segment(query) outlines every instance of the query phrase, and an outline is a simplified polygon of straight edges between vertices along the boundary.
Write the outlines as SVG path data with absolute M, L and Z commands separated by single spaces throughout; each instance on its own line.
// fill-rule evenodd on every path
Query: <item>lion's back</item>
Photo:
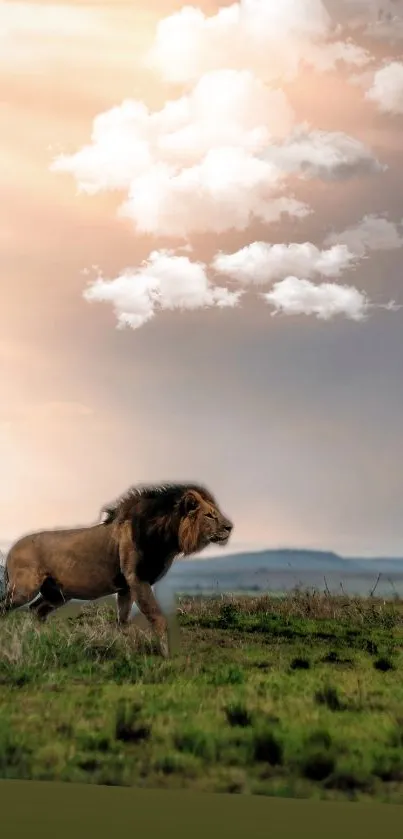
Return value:
M 8 554 L 6 563 L 9 568 L 16 561 L 32 562 L 43 563 L 50 566 L 64 560 L 66 556 L 73 557 L 86 557 L 104 553 L 107 533 L 100 526 L 96 527 L 45 530 L 25 535 L 15 542 Z

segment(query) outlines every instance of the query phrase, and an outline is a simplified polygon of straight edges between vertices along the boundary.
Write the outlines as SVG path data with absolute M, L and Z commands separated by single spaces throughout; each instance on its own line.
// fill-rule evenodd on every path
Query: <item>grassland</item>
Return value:
M 245 598 L 181 599 L 177 607 L 181 641 L 179 652 L 170 660 L 162 660 L 153 650 L 151 638 L 132 628 L 123 633 L 116 630 L 114 614 L 108 607 L 92 608 L 73 620 L 50 621 L 40 629 L 29 615 L 22 613 L 0 620 L 0 777 L 156 787 L 283 796 L 403 802 L 403 604 L 296 592 L 283 600 L 267 597 Z

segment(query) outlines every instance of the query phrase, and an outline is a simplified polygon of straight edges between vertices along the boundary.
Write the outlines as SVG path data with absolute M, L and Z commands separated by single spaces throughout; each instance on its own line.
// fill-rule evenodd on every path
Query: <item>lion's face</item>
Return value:
M 215 505 L 204 502 L 200 505 L 199 520 L 202 519 L 203 523 L 202 527 L 208 543 L 215 543 L 223 546 L 228 543 L 233 527 L 232 523 L 221 512 Z
M 210 544 L 216 544 L 224 546 L 228 543 L 233 527 L 232 523 L 220 510 L 217 505 L 202 497 L 197 491 L 189 490 L 182 500 L 181 508 L 182 516 L 179 531 L 181 545 L 185 554 L 198 552 Z

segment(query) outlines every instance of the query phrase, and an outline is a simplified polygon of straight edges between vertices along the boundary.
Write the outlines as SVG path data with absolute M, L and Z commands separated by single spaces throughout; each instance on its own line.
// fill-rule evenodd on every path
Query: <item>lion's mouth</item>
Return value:
M 227 530 L 226 532 L 217 535 L 213 537 L 211 541 L 215 543 L 223 546 L 227 544 L 229 540 L 230 534 Z

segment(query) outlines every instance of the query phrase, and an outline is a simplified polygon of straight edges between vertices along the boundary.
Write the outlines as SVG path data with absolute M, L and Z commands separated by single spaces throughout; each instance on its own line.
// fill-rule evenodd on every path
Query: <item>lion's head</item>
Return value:
M 226 516 L 222 513 L 214 499 L 203 487 L 196 488 L 190 487 L 185 489 L 179 503 L 180 522 L 178 531 L 179 545 L 181 552 L 185 555 L 199 552 L 210 544 L 217 544 L 223 546 L 227 544 L 234 526 Z
M 187 555 L 200 552 L 210 544 L 226 545 L 233 529 L 233 525 L 221 511 L 211 493 L 204 487 L 193 484 L 162 484 L 158 486 L 133 488 L 103 510 L 103 524 L 118 527 L 124 522 L 131 520 L 134 537 L 145 548 L 150 538 L 165 542 L 168 554 L 171 550 Z

